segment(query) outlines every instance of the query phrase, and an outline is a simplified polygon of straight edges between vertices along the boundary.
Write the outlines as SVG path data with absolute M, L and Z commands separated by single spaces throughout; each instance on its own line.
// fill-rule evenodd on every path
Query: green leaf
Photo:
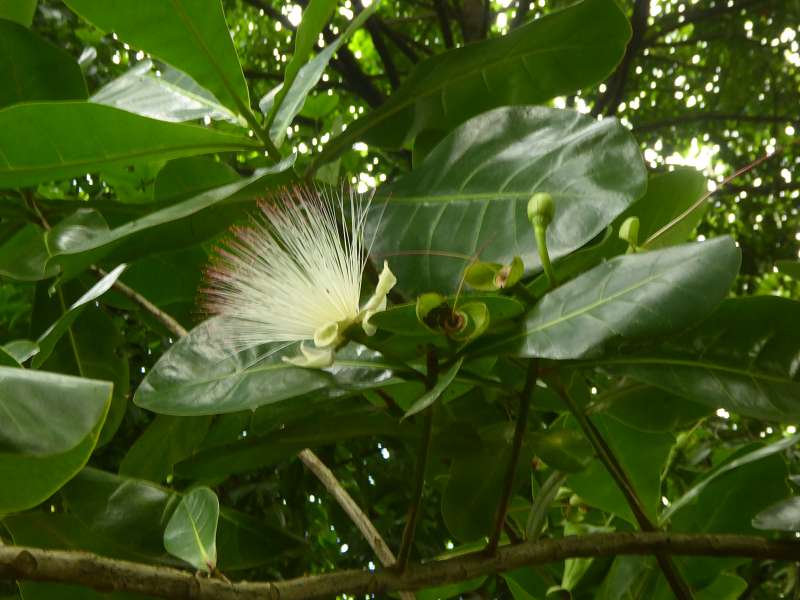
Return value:
M 115 165 L 123 166 L 146 158 L 150 160 L 175 158 L 215 152 L 260 149 L 259 143 L 245 136 L 227 134 L 198 126 L 157 121 L 110 107 L 87 102 L 68 101 L 64 102 L 45 102 L 15 105 L 0 110 L 0 145 L 5 150 L 0 159 L 0 189 L 28 186 L 43 182 L 68 178 Z
M 800 530 L 800 496 L 794 496 L 770 506 L 756 515 L 752 521 L 752 526 L 757 529 L 765 530 L 794 531 Z
M 179 159 L 168 162 L 158 174 L 154 186 L 154 200 L 159 201 L 168 201 L 172 202 L 176 199 L 184 199 L 208 190 L 236 182 L 240 179 L 239 175 L 226 163 L 207 156 L 198 156 Z
M 107 33 L 114 32 L 130 45 L 145 51 L 186 73 L 230 108 L 239 111 L 241 106 L 249 107 L 249 93 L 227 24 L 220 0 L 198 3 L 185 0 L 146 0 L 134 4 L 126 0 L 66 0 L 66 4 L 83 18 Z
M 18 363 L 23 363 L 39 352 L 38 344 L 29 340 L 22 339 L 9 342 L 1 347 L 2 349 Z
M 646 433 L 633 429 L 614 419 L 603 415 L 593 415 L 591 419 L 621 463 L 650 518 L 655 520 L 661 496 L 661 473 L 675 440 L 671 433 Z M 566 482 L 587 504 L 617 515 L 632 523 L 636 522 L 624 496 L 606 469 L 599 460 L 594 460 L 581 472 L 571 475 Z
M 335 444 L 351 439 L 377 436 L 413 440 L 418 439 L 418 432 L 409 424 L 399 424 L 396 418 L 364 402 L 363 398 L 332 399 L 311 394 L 282 405 L 268 405 L 258 410 L 250 421 L 232 424 L 228 439 L 211 443 L 207 438 L 203 448 L 191 457 L 175 466 L 175 472 L 179 477 L 204 480 L 223 479 L 231 475 L 257 471 L 294 457 L 300 450 Z
M 90 551 L 111 557 L 142 562 L 158 562 L 173 565 L 177 562 L 166 553 L 163 542 L 164 529 L 181 498 L 181 494 L 144 481 L 122 477 L 92 468 L 85 468 L 60 491 L 69 509 L 68 513 L 31 512 L 3 519 L 3 523 L 12 531 L 15 543 L 50 548 Z M 303 548 L 303 541 L 287 532 L 280 526 L 256 519 L 234 510 L 221 508 L 217 541 L 220 568 L 224 570 L 249 569 L 266 563 L 288 552 Z
M 800 318 L 800 302 L 774 296 L 760 296 L 725 300 L 710 317 L 695 328 L 669 339 L 659 347 L 645 347 L 630 355 L 598 360 L 592 363 L 614 374 L 626 375 L 714 409 L 721 407 L 743 415 L 774 421 L 789 420 L 800 417 L 800 377 L 795 358 L 800 350 L 800 339 L 788 324 L 797 323 Z
M 682 167 L 670 172 L 657 174 L 650 177 L 646 194 L 631 206 L 619 219 L 623 219 L 629 216 L 639 217 L 639 244 L 643 244 L 655 232 L 681 214 L 706 193 L 706 178 L 698 171 L 692 168 Z M 677 224 L 646 246 L 649 250 L 687 242 L 691 234 L 702 219 L 708 207 L 708 203 L 704 202 Z
M 46 330 L 38 339 L 39 352 L 33 357 L 32 366 L 37 369 L 48 359 L 59 339 L 64 335 L 81 312 L 92 302 L 101 296 L 112 287 L 126 266 L 123 263 L 110 272 L 66 309 L 66 306 L 61 317 Z
M 711 413 L 712 409 L 695 403 L 656 387 L 634 382 L 608 391 L 594 397 L 589 412 L 603 412 L 624 423 L 641 431 L 652 432 L 672 432 L 687 429 Z
M 264 114 L 271 116 L 270 136 L 273 142 L 279 146 L 283 143 L 288 128 L 297 114 L 308 105 L 307 101 L 308 95 L 317 84 L 333 56 L 347 39 L 370 17 L 379 3 L 376 1 L 357 15 L 350 23 L 344 33 L 307 62 L 295 73 L 291 74 L 292 81 L 288 84 L 288 93 L 283 91 L 290 79 L 290 69 L 299 55 L 297 48 L 285 72 L 284 82 L 272 90 L 259 101 L 259 107 Z M 310 42 L 312 47 L 317 38 L 311 36 L 307 30 L 319 25 L 320 31 L 327 17 L 320 23 L 321 12 L 326 9 L 325 2 L 313 4 L 304 13 L 296 39 L 296 45 L 300 44 L 300 30 L 302 30 L 305 43 Z M 310 18 L 307 24 L 307 17 L 315 16 L 314 23 Z M 315 14 L 308 14 L 313 6 Z M 333 96 L 321 96 L 326 99 Z M 307 57 L 310 47 L 305 52 Z M 336 3 L 330 2 L 332 8 Z M 316 118 L 313 114 L 310 118 Z
M 228 345 L 219 318 L 211 318 L 195 328 L 166 352 L 148 374 L 136 392 L 134 402 L 140 407 L 160 413 L 180 416 L 205 415 L 235 412 L 285 400 L 315 391 L 327 395 L 336 396 L 389 383 L 392 376 L 392 365 L 387 363 L 380 354 L 355 344 L 350 344 L 338 352 L 333 366 L 325 370 L 298 368 L 282 360 L 300 352 L 296 346 L 277 343 L 237 352 Z
M 49 256 L 44 240 L 44 232 L 32 223 L 24 226 L 0 247 L 0 276 L 19 281 L 37 281 L 53 277 L 58 274 L 58 268 L 54 266 L 46 267 L 46 262 Z
M 591 0 L 555 12 L 519 28 L 500 38 L 475 43 L 434 56 L 418 64 L 391 98 L 379 108 L 350 125 L 345 133 L 334 139 L 316 160 L 317 165 L 331 160 L 360 140 L 383 146 L 400 147 L 425 129 L 450 130 L 475 115 L 499 106 L 519 104 L 538 104 L 556 96 L 574 91 L 602 80 L 611 72 L 623 56 L 631 31 L 627 20 L 612 0 Z
M 8 514 L 33 507 L 48 498 L 83 467 L 95 447 L 111 400 L 112 388 L 110 383 L 16 368 L 0 367 L 0 413 L 4 414 L 0 422 L 0 478 L 3 482 L 0 492 L 0 514 Z
M 415 170 L 388 187 L 382 187 L 373 205 L 371 227 L 377 230 L 372 254 L 388 258 L 400 288 L 410 295 L 433 291 L 454 294 L 471 259 L 508 264 L 519 255 L 529 275 L 541 268 L 533 232 L 527 217 L 527 204 L 533 192 L 549 192 L 555 201 L 555 216 L 547 231 L 548 249 L 554 260 L 586 244 L 645 191 L 645 172 L 638 145 L 629 132 L 614 119 L 596 120 L 576 112 L 537 107 L 503 107 L 475 117 L 446 137 Z
M 169 521 L 164 533 L 164 546 L 169 553 L 187 562 L 197 570 L 211 573 L 216 569 L 217 557 L 216 537 L 219 514 L 219 502 L 215 493 L 207 487 L 200 487 L 192 490 L 182 498 Z
M 179 122 L 202 119 L 206 117 L 212 120 L 224 120 L 240 126 L 247 126 L 246 122 L 223 106 L 210 92 L 200 86 L 186 74 L 169 67 L 160 71 L 160 76 L 156 76 L 152 71 L 153 63 L 147 59 L 138 63 L 124 74 L 108 83 L 92 95 L 89 101 L 102 104 L 162 121 Z
M 261 192 L 269 179 L 286 170 L 293 164 L 294 157 L 290 157 L 269 168 L 257 170 L 253 176 L 202 193 L 185 201 L 171 205 L 109 230 L 99 230 L 74 244 L 63 244 L 53 254 L 47 265 L 57 264 L 63 268 L 63 278 L 69 278 L 102 259 L 120 263 L 119 257 L 126 257 L 125 260 L 137 260 L 149 254 L 185 247 L 207 239 L 226 227 L 234 220 L 244 215 L 244 211 L 234 210 L 234 202 L 252 198 L 256 193 Z
M 0 19 L 5 19 L 17 22 L 27 27 L 31 25 L 35 11 L 37 6 L 38 0 L 0 0 Z
M 162 483 L 171 475 L 175 464 L 191 456 L 206 436 L 211 420 L 210 416 L 192 417 L 177 417 L 165 415 L 157 415 L 147 428 L 133 444 L 122 460 L 119 471 L 121 475 Z
M 793 278 L 800 279 L 800 262 L 792 260 L 778 260 L 775 264 L 779 271 L 780 272 Z
M 734 471 L 783 451 L 800 441 L 800 434 L 797 434 L 758 448 L 752 451 L 732 459 L 703 477 L 698 481 L 678 499 L 672 503 L 662 516 L 662 522 L 667 522 L 680 510 L 692 504 L 704 491 L 707 487 L 718 479 Z
M 562 429 L 552 428 L 546 431 L 529 434 L 528 439 L 533 450 L 545 463 L 556 469 L 567 473 L 578 472 L 584 469 L 595 456 L 591 446 L 584 436 L 579 431 L 572 429 Z
M 60 453 L 75 447 L 105 418 L 112 385 L 107 382 L 71 377 L 25 369 L 0 367 L 0 452 L 40 456 Z
M 437 380 L 434 386 L 419 397 L 405 413 L 404 418 L 407 418 L 424 410 L 433 404 L 449 386 L 453 381 L 461 368 L 465 358 L 462 356 L 443 374 Z
M 294 52 L 285 69 L 283 85 L 277 92 L 266 122 L 270 127 L 274 122 L 278 112 L 299 73 L 300 69 L 307 61 L 319 37 L 320 33 L 327 23 L 337 4 L 337 0 L 310 0 L 303 10 L 302 19 L 294 35 Z M 285 130 L 288 123 L 281 125 L 280 130 Z M 306 94 L 303 94 L 302 100 L 304 100 Z
M 5 82 L 0 88 L 0 108 L 8 105 L 24 102 L 48 100 L 84 100 L 88 95 L 83 75 L 76 61 L 66 52 L 41 38 L 22 25 L 2 18 L 2 7 L 0 7 L 0 80 Z
M 739 269 L 740 253 L 731 238 L 721 237 L 703 243 L 689 244 L 657 251 L 620 256 L 598 266 L 547 294 L 527 315 L 520 333 L 506 336 L 483 347 L 482 351 L 505 351 L 519 356 L 573 359 L 601 351 L 605 343 L 616 338 L 633 338 L 669 333 L 701 320 L 727 295 Z

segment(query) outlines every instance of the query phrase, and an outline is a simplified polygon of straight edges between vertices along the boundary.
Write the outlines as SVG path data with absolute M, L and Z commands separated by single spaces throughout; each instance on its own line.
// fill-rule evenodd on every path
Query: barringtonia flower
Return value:
M 205 306 L 210 313 L 223 316 L 224 330 L 232 346 L 242 349 L 273 342 L 301 342 L 301 355 L 288 361 L 299 366 L 322 368 L 332 364 L 336 348 L 344 342 L 343 331 L 354 323 L 360 323 L 368 335 L 374 334 L 375 328 L 369 321 L 372 315 L 385 309 L 387 294 L 397 281 L 385 261 L 373 296 L 361 307 L 359 303 L 362 279 L 368 256 L 368 249 L 364 239 L 364 229 L 371 200 L 353 191 L 295 187 L 283 191 L 271 202 L 261 202 L 249 226 L 232 228 L 233 236 L 218 249 L 216 259 L 207 272 L 208 286 L 205 290 Z

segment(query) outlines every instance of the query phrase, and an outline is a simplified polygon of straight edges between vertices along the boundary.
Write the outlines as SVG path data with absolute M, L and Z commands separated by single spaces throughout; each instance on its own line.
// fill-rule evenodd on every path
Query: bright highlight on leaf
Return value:
M 322 368 L 332 364 L 335 349 L 344 341 L 343 332 L 352 324 L 361 323 L 369 336 L 375 333 L 375 327 L 369 323 L 370 317 L 386 308 L 386 296 L 397 281 L 385 262 L 374 295 L 361 307 L 359 303 L 362 279 L 369 252 L 364 239 L 364 227 L 371 200 L 354 192 L 297 187 L 284 191 L 273 202 L 260 204 L 260 214 L 256 215 L 248 227 L 233 229 L 234 237 L 219 247 L 216 263 L 208 270 L 209 287 L 205 290 L 208 312 L 224 316 L 226 336 L 234 347 L 244 349 L 272 342 L 302 342 L 300 357 L 287 360 L 298 366 Z

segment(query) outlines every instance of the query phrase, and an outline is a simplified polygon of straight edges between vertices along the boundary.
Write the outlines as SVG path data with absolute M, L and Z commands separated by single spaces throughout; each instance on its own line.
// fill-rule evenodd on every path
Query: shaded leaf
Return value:
M 752 521 L 752 526 L 757 529 L 766 530 L 795 531 L 800 530 L 800 496 L 794 496 L 770 506 L 756 515 Z
M 38 0 L 0 0 L 0 19 L 7 19 L 21 24 L 27 27 L 30 26 L 37 7 Z
M 404 418 L 407 418 L 424 410 L 436 402 L 443 393 L 453 381 L 458 373 L 464 361 L 463 355 L 444 373 L 438 378 L 434 386 L 419 397 L 405 413 Z
M 88 95 L 83 75 L 76 61 L 65 51 L 44 40 L 21 24 L 3 18 L 3 8 L 0 4 L 0 81 L 5 82 L 0 88 L 0 107 L 18 103 L 47 100 L 84 100 Z M 18 0 L 13 0 L 21 4 L 26 4 Z
M 28 224 L 24 226 L 0 247 L 0 276 L 20 281 L 37 281 L 55 276 L 58 272 L 58 268 L 54 265 L 46 266 L 46 262 L 49 257 L 44 239 L 44 232 L 38 227 L 32 224 Z

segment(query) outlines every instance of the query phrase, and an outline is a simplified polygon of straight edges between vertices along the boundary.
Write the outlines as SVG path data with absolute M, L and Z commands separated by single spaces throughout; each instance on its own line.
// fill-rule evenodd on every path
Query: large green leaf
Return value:
M 259 144 L 246 136 L 224 133 L 198 126 L 158 121 L 106 106 L 87 102 L 68 101 L 64 102 L 44 102 L 14 105 L 0 110 L 0 145 L 3 149 L 0 159 L 0 189 L 27 186 L 43 182 L 77 176 L 109 166 L 124 166 L 143 159 L 153 160 L 174 158 L 216 152 L 255 149 L 260 148 Z
M 143 562 L 178 563 L 165 552 L 162 532 L 183 495 L 144 481 L 122 477 L 92 468 L 85 468 L 60 492 L 69 508 L 68 513 L 31 512 L 8 518 L 3 521 L 12 533 L 16 544 L 32 544 L 40 547 L 91 551 L 112 557 Z M 277 558 L 282 553 L 302 548 L 303 541 L 279 527 L 227 508 L 221 508 L 217 541 L 220 568 L 234 570 L 251 568 Z
M 162 69 L 158 77 L 152 70 L 153 66 L 151 61 L 145 60 L 138 63 L 127 72 L 107 84 L 91 96 L 92 101 L 163 121 L 178 122 L 207 118 L 213 120 L 223 120 L 244 126 L 247 122 L 235 115 L 225 107 L 210 93 L 185 74 L 173 68 Z
M 0 489 L 0 514 L 8 514 L 30 508 L 45 500 L 83 467 L 96 445 L 111 399 L 112 387 L 110 383 L 14 368 L 0 367 L 0 410 L 3 414 L 0 424 L 0 480 L 4 481 Z
M 612 373 L 626 375 L 713 408 L 723 407 L 732 412 L 767 420 L 792 420 L 800 417 L 800 367 L 797 357 L 800 353 L 800 338 L 792 325 L 800 321 L 800 303 L 775 296 L 761 296 L 725 300 L 708 319 L 695 328 L 668 340 L 659 347 L 644 347 L 627 356 L 612 357 L 594 362 Z
M 521 331 L 487 344 L 482 350 L 502 350 L 521 356 L 567 359 L 579 358 L 600 351 L 605 343 L 616 338 L 631 338 L 670 333 L 686 327 L 708 315 L 727 294 L 738 272 L 740 255 L 733 241 L 726 236 L 701 243 L 689 244 L 651 252 L 621 256 L 600 265 L 547 294 L 526 317 Z
M 37 6 L 38 0 L 0 0 L 0 19 L 7 19 L 21 24 L 26 26 L 30 26 Z
M 16 368 L 0 367 L 0 453 L 13 453 L 38 456 L 62 453 L 76 446 L 102 421 L 108 408 L 111 384 L 107 382 L 65 376 L 56 374 Z
M 141 49 L 185 72 L 229 107 L 239 111 L 240 106 L 249 107 L 249 93 L 224 15 L 221 1 L 195 2 L 187 0 L 143 0 L 137 3 L 126 0 L 67 0 L 66 4 L 85 19 L 106 32 L 114 32 L 131 45 Z
M 192 490 L 181 499 L 167 524 L 164 534 L 164 546 L 169 553 L 187 562 L 197 570 L 211 573 L 216 569 L 217 559 L 216 539 L 219 516 L 219 502 L 215 493 L 208 487 L 200 487 Z
M 616 65 L 622 57 L 631 32 L 628 22 L 613 0 L 589 0 L 551 14 L 513 31 L 504 37 L 471 44 L 432 57 L 420 63 L 384 105 L 350 125 L 344 134 L 335 138 L 317 160 L 318 164 L 331 160 L 360 140 L 384 146 L 399 147 L 427 129 L 448 131 L 473 116 L 498 106 L 541 103 L 549 99 L 601 81 Z
M 382 188 L 373 205 L 371 226 L 378 229 L 372 253 L 379 258 L 388 257 L 399 287 L 411 294 L 432 291 L 455 294 L 465 267 L 474 254 L 484 261 L 509 264 L 515 256 L 521 256 L 528 274 L 540 269 L 540 260 L 526 210 L 529 199 L 534 192 L 549 192 L 555 200 L 555 216 L 546 233 L 551 258 L 563 256 L 587 243 L 645 191 L 646 175 L 637 142 L 615 119 L 596 120 L 576 112 L 537 107 L 505 107 L 474 117 L 440 142 L 419 167 L 387 188 Z
M 63 243 L 56 249 L 51 248 L 51 257 L 47 266 L 55 264 L 62 267 L 65 277 L 73 276 L 92 264 L 106 258 L 115 262 L 122 256 L 127 260 L 135 260 L 150 254 L 189 246 L 213 236 L 243 215 L 243 211 L 233 209 L 232 203 L 237 200 L 250 199 L 256 194 L 262 192 L 266 183 L 277 174 L 284 172 L 293 164 L 294 158 L 290 157 L 272 167 L 258 170 L 253 176 L 203 192 L 191 198 L 145 215 L 110 230 L 97 225 L 90 231 L 83 224 L 81 237 L 77 238 L 67 231 L 70 244 Z
M 87 98 L 87 89 L 81 70 L 77 63 L 68 53 L 44 40 L 23 26 L 15 22 L 3 19 L 0 12 L 0 81 L 5 82 L 0 88 L 0 107 L 22 102 L 45 100 L 81 100 Z
M 315 391 L 332 395 L 338 395 L 354 389 L 363 389 L 386 384 L 392 377 L 392 367 L 377 353 L 353 343 L 338 352 L 333 366 L 326 370 L 306 369 L 293 366 L 282 359 L 299 353 L 298 345 L 271 344 L 240 352 L 235 351 L 227 342 L 220 318 L 213 318 L 199 325 L 167 351 L 149 373 L 136 392 L 134 402 L 141 407 L 160 413 L 182 416 L 226 413 L 239 411 L 277 402 Z
M 344 33 L 307 62 L 290 78 L 290 69 L 298 56 L 297 49 L 285 72 L 285 82 L 274 88 L 259 101 L 259 107 L 264 114 L 275 113 L 270 128 L 270 137 L 277 146 L 282 144 L 289 126 L 294 118 L 303 108 L 309 93 L 317 84 L 333 56 L 341 46 L 371 15 L 377 7 L 378 1 L 374 3 L 358 14 L 350 23 Z M 307 42 L 314 43 L 315 39 L 311 39 L 306 29 L 310 27 L 325 25 L 318 17 L 313 25 L 305 20 L 309 15 L 308 8 L 303 16 L 301 27 Z M 300 43 L 300 30 L 298 30 L 296 45 Z M 318 5 L 312 4 L 317 13 L 321 12 Z M 283 91 L 288 82 L 288 92 Z

